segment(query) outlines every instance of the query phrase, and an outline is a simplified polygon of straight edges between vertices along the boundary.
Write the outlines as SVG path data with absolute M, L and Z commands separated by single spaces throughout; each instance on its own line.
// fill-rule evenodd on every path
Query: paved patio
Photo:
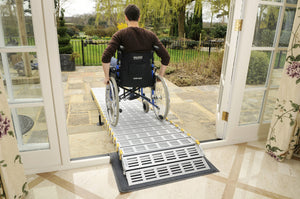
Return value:
M 103 81 L 104 77 L 103 71 L 101 66 L 86 66 L 84 67 L 77 67 L 75 72 L 62 72 L 65 101 L 65 105 L 66 113 L 71 156 L 73 158 L 103 154 L 115 151 L 114 147 L 108 134 L 102 127 L 97 126 L 98 118 L 98 110 L 90 94 L 90 89 L 96 87 L 104 87 Z M 207 140 L 216 138 L 215 131 L 215 115 L 218 93 L 218 85 L 208 86 L 184 87 L 178 87 L 167 80 L 171 101 L 171 109 L 168 118 L 190 133 L 197 139 L 202 140 Z
M 115 149 L 107 132 L 101 126 L 97 126 L 98 120 L 98 110 L 91 96 L 91 88 L 104 87 L 103 81 L 104 77 L 103 71 L 101 66 L 92 66 L 78 67 L 75 72 L 62 72 L 62 84 L 64 89 L 65 107 L 70 148 L 71 158 L 75 158 L 98 155 L 113 152 Z M 171 101 L 171 106 L 168 118 L 190 133 L 194 137 L 200 141 L 214 139 L 216 138 L 216 117 L 215 113 L 218 96 L 218 85 L 186 87 L 178 87 L 167 80 Z M 32 108 L 18 108 L 18 114 L 28 116 L 35 122 L 31 130 L 23 135 L 23 143 L 43 143 L 48 142 L 47 126 L 45 116 L 45 112 L 43 107 L 36 107 Z M 258 115 L 263 97 L 264 92 L 245 92 L 244 101 L 241 112 L 241 121 L 247 123 L 257 121 Z M 38 97 L 42 96 L 40 84 L 19 84 L 13 85 L 13 92 L 16 97 L 25 98 L 30 94 L 34 94 Z M 264 116 L 264 120 L 270 120 L 276 99 L 276 89 L 269 97 Z M 280 75 L 283 71 L 279 70 L 272 77 L 272 81 L 276 83 L 280 80 Z

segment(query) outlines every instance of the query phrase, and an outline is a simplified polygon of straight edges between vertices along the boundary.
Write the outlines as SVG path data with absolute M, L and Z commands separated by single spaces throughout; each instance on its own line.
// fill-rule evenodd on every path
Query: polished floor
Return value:
M 294 159 L 279 163 L 266 154 L 264 150 L 264 142 L 252 142 L 242 144 L 206 149 L 205 153 L 207 157 L 220 171 L 219 173 L 203 176 L 159 186 L 124 194 L 119 193 L 116 182 L 115 182 L 112 169 L 110 164 L 101 165 L 94 167 L 83 168 L 46 173 L 37 174 L 28 176 L 30 192 L 27 198 L 34 199 L 81 199 L 79 198 L 90 199 L 153 199 L 157 198 L 164 199 L 178 199 L 201 198 L 205 199 L 232 198 L 237 199 L 241 198 L 258 199 L 276 198 L 280 199 L 291 198 L 298 199 L 300 194 L 300 161 Z

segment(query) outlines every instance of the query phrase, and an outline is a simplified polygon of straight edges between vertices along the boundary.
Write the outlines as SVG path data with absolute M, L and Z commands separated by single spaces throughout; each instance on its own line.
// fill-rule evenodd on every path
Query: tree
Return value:
M 161 1 L 153 0 L 129 0 L 125 1 L 111 0 L 96 0 L 97 2 L 96 6 L 97 16 L 97 20 L 99 15 L 104 13 L 105 16 L 110 22 L 116 26 L 119 21 L 124 21 L 123 12 L 126 5 L 131 4 L 136 4 L 141 10 L 141 23 L 144 24 L 148 16 L 155 16 L 162 19 L 164 21 L 161 23 L 172 22 L 172 16 L 177 16 L 178 28 L 178 34 L 179 38 L 183 38 L 184 36 L 185 19 L 186 7 L 189 4 L 194 1 L 199 2 L 203 0 L 159 0 Z M 196 10 L 200 11 L 201 7 L 201 3 L 196 3 Z M 196 12 L 200 14 L 202 12 Z
M 104 19 L 114 26 L 117 27 L 118 22 L 122 21 L 121 20 L 121 16 L 123 15 L 123 11 L 126 4 L 126 2 L 125 1 L 113 0 L 96 0 L 96 10 L 97 16 L 95 22 L 95 24 L 99 24 L 99 21 L 103 21 Z
M 67 2 L 69 0 L 54 0 L 55 11 L 56 19 L 56 23 L 58 28 L 59 26 L 59 19 L 61 12 L 61 11 L 63 4 Z
M 186 23 L 186 27 L 187 37 L 194 40 L 199 40 L 201 31 L 203 26 L 202 25 L 203 22 L 202 17 L 202 9 L 198 10 L 196 5 L 192 13 L 191 14 L 191 16 L 189 16 L 190 13 L 187 13 L 187 15 L 188 19 Z M 200 0 L 199 2 L 195 2 L 201 4 L 203 3 Z M 200 5 L 201 7 L 203 6 L 201 5 Z M 198 13 L 199 12 L 201 13 Z
M 212 12 L 215 13 L 220 13 L 217 15 L 217 19 L 218 18 L 222 17 L 223 19 L 223 24 L 224 22 L 225 16 L 229 16 L 230 0 L 211 0 L 210 2 L 212 6 Z

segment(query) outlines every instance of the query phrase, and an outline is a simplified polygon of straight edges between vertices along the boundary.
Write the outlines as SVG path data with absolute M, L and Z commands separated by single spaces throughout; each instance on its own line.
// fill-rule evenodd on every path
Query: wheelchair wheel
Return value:
M 105 97 L 106 101 L 106 105 L 108 117 L 109 122 L 112 126 L 116 126 L 118 122 L 119 116 L 119 99 L 117 83 L 113 77 L 110 77 L 110 79 L 109 83 L 106 87 Z
M 149 103 L 145 100 L 142 101 L 143 105 L 143 109 L 145 113 L 148 113 L 149 111 Z
M 157 118 L 160 120 L 162 120 L 166 118 L 168 114 L 169 110 L 170 102 L 168 89 L 166 84 L 163 78 L 158 75 L 156 77 L 156 82 L 153 89 L 152 96 L 152 100 L 154 100 L 154 104 L 158 107 L 153 106 L 153 109 Z

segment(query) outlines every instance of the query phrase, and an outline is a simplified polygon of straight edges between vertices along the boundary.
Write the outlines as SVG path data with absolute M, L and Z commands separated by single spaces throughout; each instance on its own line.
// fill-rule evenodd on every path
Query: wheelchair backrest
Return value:
M 122 57 L 120 59 L 120 65 L 119 72 L 120 70 L 119 76 L 120 74 L 119 84 L 120 86 L 133 87 L 146 87 L 153 86 L 154 82 L 153 63 L 153 53 L 151 50 L 150 52 L 134 53 L 122 53 Z

